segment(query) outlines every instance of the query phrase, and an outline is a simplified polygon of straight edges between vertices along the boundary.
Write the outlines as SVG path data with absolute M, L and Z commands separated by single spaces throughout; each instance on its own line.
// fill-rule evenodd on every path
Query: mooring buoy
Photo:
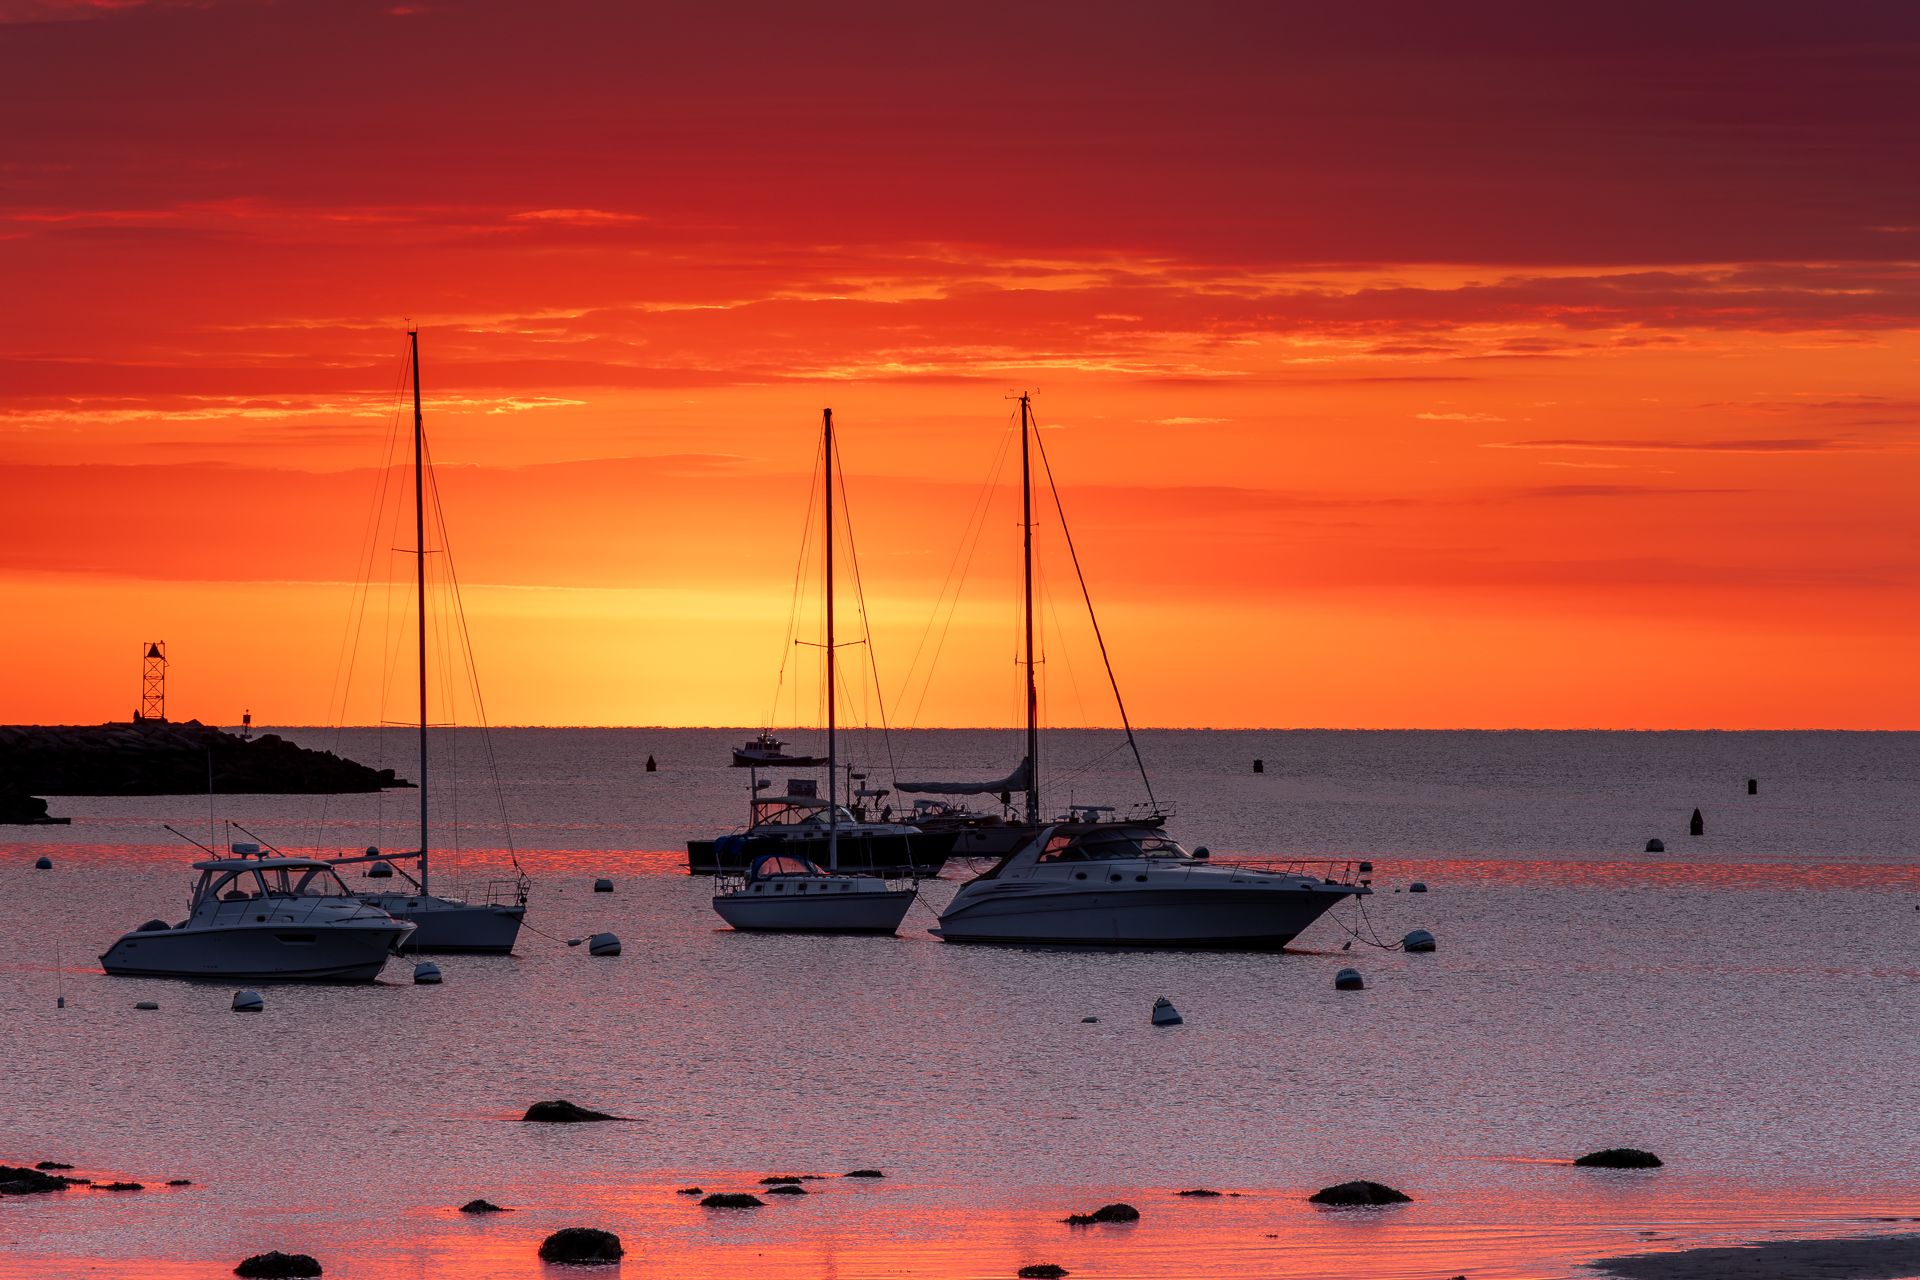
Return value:
M 1413 893 L 1424 893 L 1428 892 L 1428 887 L 1422 882 L 1412 882 L 1408 887 L 1408 892 Z
M 1689 833 L 1693 836 L 1699 836 L 1704 834 L 1704 821 L 1700 810 L 1696 807 L 1693 811 L 1689 824 Z
M 1424 929 L 1415 929 L 1406 934 L 1402 940 L 1402 948 L 1408 952 L 1433 952 L 1436 948 L 1436 942 L 1433 933 Z
M 645 771 L 650 773 L 658 770 L 654 756 L 649 755 L 646 760 L 645 765 Z
M 423 961 L 416 964 L 413 976 L 414 983 L 418 985 L 426 985 L 441 984 L 443 980 L 442 972 L 436 963 L 429 961 Z
M 593 892 L 600 893 L 610 893 L 614 891 L 614 887 L 611 879 L 602 877 L 595 880 L 593 886 Z
M 1179 1025 L 1183 1023 L 1183 1019 L 1167 997 L 1157 998 L 1151 1010 L 1151 1024 L 1157 1026 Z
M 135 1010 L 156 1010 L 160 1007 L 157 1002 L 147 1001 L 136 1002 L 134 1006 Z
M 35 868 L 41 870 L 52 869 L 52 861 L 47 856 L 41 856 L 36 861 Z
M 1658 838 L 1652 838 L 1647 841 L 1645 847 L 1645 852 L 1652 853 L 1662 853 L 1666 851 L 1664 841 Z
M 1335 977 L 1334 986 L 1340 990 L 1351 990 L 1364 989 L 1365 983 L 1359 971 L 1351 967 L 1339 970 Z
M 1752 795 L 1757 795 L 1757 779 L 1751 778 L 1747 780 L 1747 794 Z
M 259 1012 L 264 1010 L 264 999 L 258 992 L 250 990 L 243 990 L 236 993 L 233 998 L 231 1007 L 234 1012 Z
M 592 935 L 587 941 L 589 954 L 595 956 L 620 956 L 622 949 L 621 941 L 614 933 L 605 932 Z

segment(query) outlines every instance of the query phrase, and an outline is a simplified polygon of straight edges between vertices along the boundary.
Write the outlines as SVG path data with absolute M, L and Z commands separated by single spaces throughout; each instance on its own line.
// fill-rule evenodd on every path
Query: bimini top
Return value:
M 331 864 L 320 859 L 292 856 L 272 856 L 268 857 L 239 857 L 208 860 L 191 864 L 194 870 L 211 871 L 294 869 L 331 869 Z
M 818 876 L 827 874 L 808 859 L 790 853 L 775 853 L 759 856 L 750 865 L 747 878 L 754 880 L 780 876 L 798 875 L 803 876 Z

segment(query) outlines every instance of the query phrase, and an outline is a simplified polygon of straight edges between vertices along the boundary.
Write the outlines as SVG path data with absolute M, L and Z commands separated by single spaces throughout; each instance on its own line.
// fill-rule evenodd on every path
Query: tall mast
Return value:
M 836 661 L 834 619 L 834 523 L 833 518 L 834 452 L 831 408 L 822 411 L 825 460 L 825 593 L 828 759 L 829 852 L 830 870 L 837 871 L 837 806 L 836 799 L 837 767 L 836 742 Z
M 411 353 L 414 411 L 417 647 L 419 695 L 419 753 L 418 772 L 420 796 L 420 847 L 419 870 L 420 890 L 423 897 L 428 893 L 427 710 L 427 642 L 426 629 L 423 443 L 423 423 L 417 326 L 408 329 Z
M 1035 672 L 1033 576 L 1033 527 L 1031 507 L 1031 479 L 1029 451 L 1030 396 L 1024 392 L 1020 397 L 1021 415 L 1023 545 L 1027 755 L 1026 823 L 1038 824 L 1041 805 L 1040 800 L 1037 695 Z

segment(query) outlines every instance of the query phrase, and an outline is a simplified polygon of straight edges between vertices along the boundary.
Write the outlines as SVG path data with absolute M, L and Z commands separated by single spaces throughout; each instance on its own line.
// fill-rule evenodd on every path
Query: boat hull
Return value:
M 506 955 L 513 951 L 525 912 L 523 908 L 394 895 L 363 895 L 360 900 L 385 911 L 396 919 L 409 921 L 418 926 L 399 948 L 408 953 Z
M 947 942 L 1192 949 L 1273 950 L 1282 949 L 1345 895 L 1333 890 L 1282 892 L 1220 888 L 1052 891 L 1035 886 L 956 899 L 933 933 Z
M 713 909 L 735 930 L 746 932 L 785 932 L 863 934 L 895 934 L 916 895 L 912 890 L 805 894 L 765 890 L 757 894 L 750 889 L 713 898 Z
M 281 924 L 142 932 L 122 936 L 99 960 L 109 975 L 267 981 L 371 981 L 379 976 L 393 948 L 411 931 L 400 922 L 366 926 Z
M 838 841 L 837 868 L 842 871 L 865 872 L 882 875 L 936 875 L 953 851 L 961 833 L 951 832 L 856 836 L 842 835 Z M 716 840 L 688 841 L 688 868 L 690 875 L 745 871 L 760 855 L 781 853 L 802 857 L 824 868 L 830 864 L 829 842 L 825 837 L 807 838 L 731 836 Z

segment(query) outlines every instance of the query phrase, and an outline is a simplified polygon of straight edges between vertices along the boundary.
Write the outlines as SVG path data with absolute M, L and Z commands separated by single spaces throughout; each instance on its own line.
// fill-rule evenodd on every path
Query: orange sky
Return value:
M 1230 726 L 1920 727 L 1913 677 L 1919 223 L 1913 172 L 1920 19 L 1893 5 L 1622 5 L 1599 17 L 1518 4 L 1376 5 L 1349 16 L 1302 4 L 819 5 L 429 4 L 0 1 L 0 93 L 10 125 L 0 170 L 0 463 L 6 514 L 0 722 L 124 719 L 138 694 L 138 643 L 168 641 L 175 717 L 325 720 L 410 317 L 422 325 L 429 421 L 490 710 L 501 723 L 762 723 L 779 661 L 820 407 L 839 421 L 884 690 L 913 724 L 1006 724 L 1013 718 L 1013 506 L 999 488 L 932 682 L 914 658 L 1007 433 L 1010 392 L 1032 390 L 1136 724 Z M 1056 548 L 1047 694 L 1052 723 L 1114 722 Z

